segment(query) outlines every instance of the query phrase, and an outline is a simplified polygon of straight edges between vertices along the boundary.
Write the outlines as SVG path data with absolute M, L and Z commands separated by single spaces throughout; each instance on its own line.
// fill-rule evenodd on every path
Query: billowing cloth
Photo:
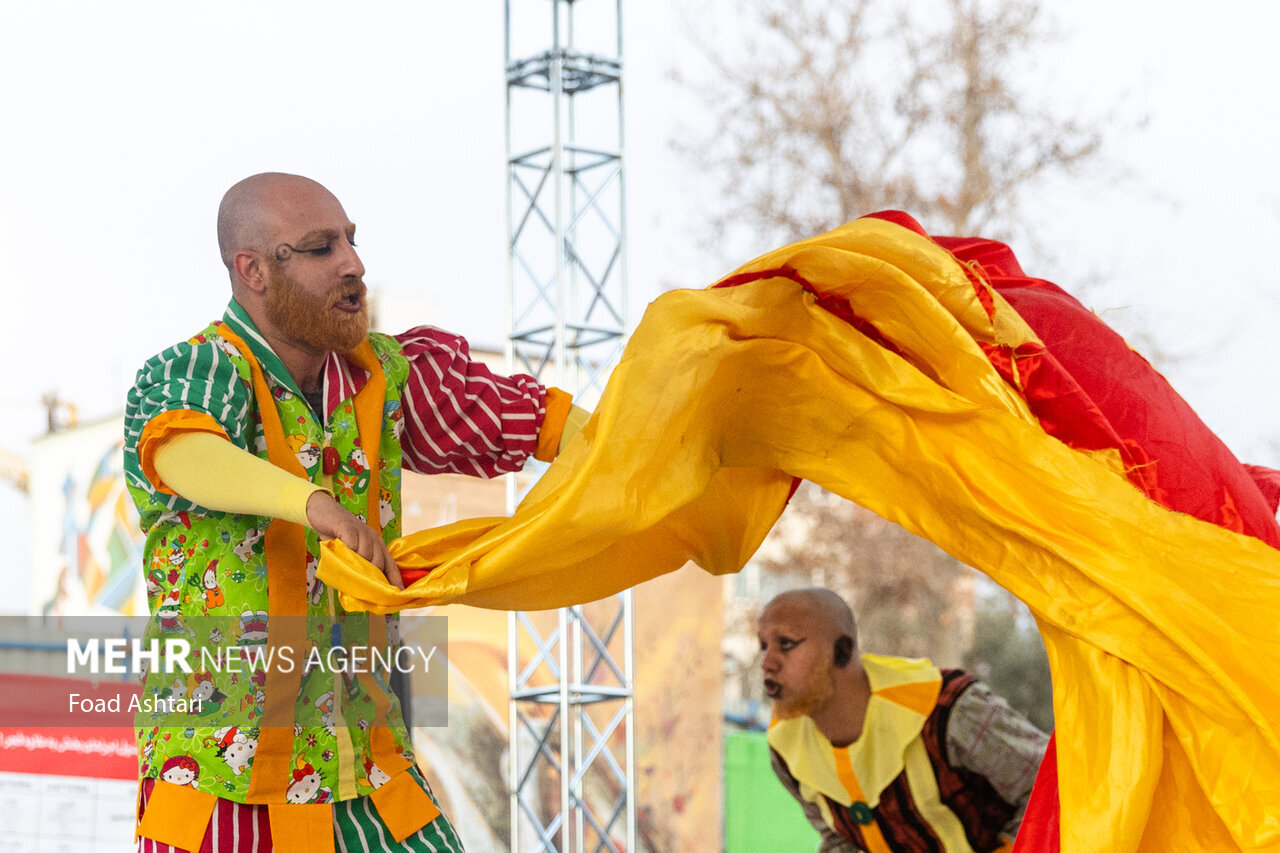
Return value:
M 1131 480 L 1162 505 L 1255 537 L 1275 546 L 1280 544 L 1280 528 L 1275 517 L 1280 489 L 1280 472 L 1240 463 L 1160 375 L 1094 314 L 1051 282 L 1026 277 L 1011 250 L 1003 244 L 979 238 L 933 238 L 963 262 L 979 266 L 982 277 L 1003 295 L 1039 337 L 1041 345 L 1021 347 L 1016 360 L 1020 387 L 1046 431 L 1077 449 L 1092 448 L 1102 433 L 1102 443 L 1122 454 Z M 1018 853 L 1059 849 L 1056 747 L 1052 742 L 1018 839 Z M 925 234 L 918 224 L 901 213 L 889 212 L 878 215 Z M 1007 370 L 1008 359 L 985 347 L 994 364 Z
M 1056 364 L 1033 330 L 981 273 L 907 225 L 869 218 L 763 256 L 740 269 L 717 289 L 667 293 L 650 306 L 593 416 L 510 519 L 478 519 L 403 537 L 391 547 L 400 564 L 433 572 L 401 592 L 388 586 L 374 568 L 327 542 L 319 576 L 343 591 L 344 606 L 382 611 L 452 601 L 497 608 L 539 609 L 592 600 L 693 561 L 715 574 L 740 569 L 780 513 L 795 477 L 809 479 L 901 525 L 991 576 L 1026 603 L 1042 627 L 1054 676 L 1063 851 L 1280 849 L 1280 552 L 1260 540 L 1166 508 L 1143 492 L 1161 481 L 1150 471 L 1152 455 L 1126 439 L 1099 413 L 1083 439 L 1052 433 L 1054 402 L 1027 391 L 1040 385 L 1022 368 Z

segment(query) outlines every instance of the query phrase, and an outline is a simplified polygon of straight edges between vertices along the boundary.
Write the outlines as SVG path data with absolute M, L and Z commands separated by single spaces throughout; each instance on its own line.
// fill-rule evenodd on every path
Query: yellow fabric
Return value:
M 332 805 L 327 803 L 319 804 L 284 804 L 274 803 L 267 806 L 272 839 L 273 853 L 334 853 L 335 846 Z
M 1030 339 L 1030 331 L 994 290 L 995 321 L 986 320 L 963 267 L 934 243 L 892 223 L 866 219 L 762 257 L 742 271 L 790 267 L 819 289 L 840 293 L 904 355 L 888 352 L 821 308 L 789 277 L 766 278 L 729 289 L 669 292 L 650 306 L 591 418 L 510 519 L 489 519 L 413 534 L 392 548 L 400 564 L 437 570 L 401 592 L 339 546 L 326 546 L 319 575 L 342 591 L 344 606 L 385 611 L 454 601 L 492 608 L 539 609 L 592 600 L 681 566 L 688 559 L 717 574 L 743 566 L 782 509 L 793 476 L 809 479 L 901 525 L 991 576 L 1029 605 L 1045 637 L 1054 676 L 1063 851 L 1280 849 L 1280 553 L 1259 542 L 1158 506 L 1132 487 L 1108 459 L 1076 452 L 1047 435 L 982 355 L 976 341 Z
M 560 452 L 581 430 L 591 415 L 588 411 L 576 405 L 571 405 L 565 421 L 557 451 Z
M 308 497 L 322 487 L 286 471 L 232 444 L 223 437 L 210 432 L 184 432 L 174 436 L 153 451 L 154 468 L 162 483 L 172 488 L 173 492 L 201 506 L 218 511 L 267 516 L 307 525 L 306 505 Z
M 767 735 L 770 745 L 781 757 L 809 800 L 808 792 L 815 791 L 847 807 L 856 800 L 862 799 L 872 808 L 878 807 L 880 795 L 902 771 L 908 746 L 918 739 L 928 715 L 934 708 L 941 683 L 939 670 L 926 659 L 910 659 L 864 654 L 861 659 L 870 682 L 872 693 L 859 739 L 847 747 L 834 747 L 808 716 L 773 721 Z M 929 696 L 927 705 L 913 709 L 885 697 L 905 692 L 917 703 Z M 840 773 L 840 762 L 848 764 L 848 773 Z
M 360 768 L 359 758 L 356 754 L 347 721 L 343 715 L 344 709 L 340 690 L 334 689 L 334 721 L 337 740 L 337 755 L 339 771 L 337 798 L 343 801 L 352 799 L 357 796 L 356 775 Z
M 941 686 L 941 672 L 926 658 L 906 658 L 865 653 L 859 656 L 869 679 L 873 694 L 926 716 L 934 709 Z
M 878 805 L 880 795 L 902 771 L 904 758 L 908 745 L 918 739 L 928 715 L 935 705 L 941 682 L 940 672 L 927 659 L 909 659 L 865 654 L 862 659 L 872 690 L 861 735 L 848 749 L 852 765 L 871 808 Z M 884 690 L 900 693 L 908 684 L 920 684 L 923 695 L 933 694 L 925 709 L 913 709 L 886 698 Z
M 906 749 L 904 767 L 913 802 L 917 812 L 929 825 L 948 853 L 973 853 L 973 849 L 968 842 L 964 827 L 957 815 L 942 802 L 936 776 L 923 739 L 916 737 Z
M 160 780 L 154 786 L 137 829 L 137 835 L 185 850 L 192 851 L 199 850 L 217 800 L 214 796 L 190 787 L 177 785 Z
M 402 842 L 409 836 L 428 824 L 441 814 L 427 793 L 414 779 L 412 773 L 406 770 L 395 776 L 374 791 L 370 796 L 379 815 L 397 842 Z
M 800 783 L 802 796 L 809 801 L 816 801 L 814 795 L 825 796 L 847 807 L 853 803 L 855 798 L 861 799 L 860 789 L 857 795 L 851 792 L 846 778 L 841 775 L 831 743 L 818 729 L 811 718 L 802 716 L 784 720 L 774 720 L 770 725 L 767 736 L 769 745 L 786 763 L 789 771 Z
M 919 714 L 927 715 L 935 704 L 940 686 L 940 682 L 923 682 L 919 683 L 899 685 L 880 691 L 879 695 L 884 699 Z

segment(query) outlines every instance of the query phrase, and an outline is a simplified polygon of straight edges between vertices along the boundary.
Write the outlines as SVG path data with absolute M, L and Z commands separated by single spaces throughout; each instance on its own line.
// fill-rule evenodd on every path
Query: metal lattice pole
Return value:
M 623 158 L 621 0 L 507 0 L 505 7 L 509 270 L 509 367 L 573 392 L 579 405 L 593 406 L 622 350 L 626 328 Z M 636 851 L 632 596 L 629 591 L 611 599 L 552 612 L 515 612 L 509 616 L 511 850 L 515 851 Z M 518 497 L 514 478 L 509 492 L 512 508 Z

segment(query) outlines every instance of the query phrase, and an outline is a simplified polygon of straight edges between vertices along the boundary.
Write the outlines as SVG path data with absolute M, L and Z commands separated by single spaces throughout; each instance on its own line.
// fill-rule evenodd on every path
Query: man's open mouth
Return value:
M 776 699 L 781 692 L 783 686 L 777 682 L 770 679 L 767 679 L 763 682 L 766 695 L 771 699 Z
M 335 302 L 333 307 L 338 309 L 347 313 L 356 313 L 361 310 L 363 299 L 363 294 L 357 291 L 342 297 Z

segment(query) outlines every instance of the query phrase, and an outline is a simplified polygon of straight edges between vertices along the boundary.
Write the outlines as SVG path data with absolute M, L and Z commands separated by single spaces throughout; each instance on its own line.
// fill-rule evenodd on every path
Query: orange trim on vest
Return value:
M 265 528 L 264 545 L 268 583 L 268 648 L 301 648 L 305 645 L 306 585 L 306 533 L 301 525 L 275 519 Z M 266 698 L 246 801 L 250 803 L 283 804 L 291 774 L 290 762 L 293 752 L 294 708 L 301 684 L 302 670 L 295 666 L 289 673 L 270 665 L 263 689 Z M 255 398 L 270 463 L 304 479 L 308 476 L 286 441 L 284 429 L 272 395 L 261 368 L 249 347 L 223 322 L 217 332 L 240 351 L 250 368 Z
M 289 660 L 288 649 L 302 648 L 305 643 L 306 574 L 305 569 L 305 530 L 299 525 L 276 519 L 267 528 L 264 535 L 264 550 L 268 568 L 268 648 L 272 653 L 271 661 Z M 302 667 L 294 666 L 288 671 L 274 665 L 268 665 L 263 689 L 265 698 L 257 749 L 254 756 L 246 803 L 283 803 L 291 775 L 295 706 L 302 682 Z
M 367 381 L 354 398 L 356 421 L 361 446 L 370 465 L 371 484 L 366 493 L 365 515 L 369 525 L 381 534 L 381 523 L 378 502 L 378 488 L 380 468 L 380 445 L 386 390 L 386 378 L 380 362 L 367 337 L 354 351 L 348 354 L 348 358 L 370 374 Z
M 301 685 L 302 669 L 294 666 L 289 673 L 269 667 L 264 688 L 265 704 L 246 802 L 269 805 L 274 834 L 277 821 L 310 835 L 312 818 L 298 810 L 323 810 L 326 815 L 325 831 L 316 838 L 328 838 L 326 850 L 332 850 L 331 808 L 326 804 L 284 804 L 291 773 L 295 703 Z M 300 648 L 305 645 L 306 589 L 306 529 L 301 525 L 275 519 L 267 526 L 264 536 L 265 559 L 268 566 L 268 647 Z M 382 532 L 376 497 L 380 460 L 380 445 L 386 378 L 373 347 L 367 339 L 348 358 L 369 373 L 369 378 L 353 400 L 360 443 L 370 464 L 371 486 L 365 494 L 365 517 L 374 531 Z M 263 371 L 251 350 L 227 324 L 220 323 L 217 330 L 222 337 L 238 349 L 250 368 L 255 399 L 270 463 L 306 480 L 307 474 L 287 443 L 286 435 Z M 376 763 L 393 777 L 411 764 L 395 747 L 395 738 L 386 724 L 391 701 L 367 673 L 360 675 L 375 706 L 375 719 L 370 734 L 370 750 Z M 385 620 L 370 617 L 370 641 L 382 646 L 386 641 Z M 212 805 L 200 826 L 202 834 L 212 812 Z M 288 659 L 288 655 L 275 655 L 271 660 Z
M 549 462 L 556 457 L 566 421 L 572 405 L 572 395 L 558 388 L 548 387 L 545 393 L 543 422 L 539 432 L 534 458 L 540 461 Z
M 405 771 L 395 776 L 369 795 L 379 815 L 397 842 L 400 842 L 440 816 L 440 811 L 430 797 L 409 772 Z
M 892 686 L 876 691 L 876 695 L 927 718 L 936 706 L 942 680 L 934 680 L 908 683 Z
M 854 802 L 866 804 L 866 798 L 859 784 L 853 769 L 848 748 L 833 748 L 837 775 Z M 892 853 L 878 825 L 873 819 L 868 825 L 858 824 L 859 831 L 870 853 Z
M 380 361 L 367 338 L 347 357 L 369 374 L 368 379 L 354 397 L 354 406 L 360 443 L 370 464 L 370 485 L 365 494 L 367 523 L 381 534 L 382 530 L 378 501 L 380 476 L 380 446 L 386 390 L 386 377 Z M 411 763 L 396 748 L 394 736 L 388 727 L 388 719 L 391 703 L 389 695 L 377 686 L 370 672 L 361 672 L 358 677 L 368 695 L 373 699 L 375 714 L 369 733 L 369 745 L 373 760 L 387 773 L 394 777 L 410 767 Z M 382 647 L 387 643 L 385 618 L 369 613 L 369 640 L 371 645 Z
M 217 800 L 215 796 L 190 787 L 177 785 L 158 779 L 147 801 L 147 805 L 137 829 L 137 835 L 190 852 L 199 850 L 211 819 Z
M 396 776 L 412 765 L 396 747 L 395 739 L 388 722 L 391 701 L 389 695 L 378 686 L 371 672 L 362 671 L 357 674 L 357 678 L 374 702 L 374 719 L 368 733 L 370 751 L 374 761 L 387 775 Z M 371 646 L 384 647 L 387 642 L 385 617 L 369 613 L 369 641 Z
M 276 803 L 267 806 L 274 853 L 335 853 L 334 817 L 331 804 L 284 804 Z
M 162 482 L 154 467 L 154 453 L 169 439 L 187 432 L 210 432 L 230 441 L 229 437 L 221 425 L 211 416 L 206 413 L 185 409 L 175 409 L 161 413 L 150 419 L 144 427 L 137 446 L 137 453 L 140 467 L 151 484 L 157 491 L 171 495 L 177 494 Z

